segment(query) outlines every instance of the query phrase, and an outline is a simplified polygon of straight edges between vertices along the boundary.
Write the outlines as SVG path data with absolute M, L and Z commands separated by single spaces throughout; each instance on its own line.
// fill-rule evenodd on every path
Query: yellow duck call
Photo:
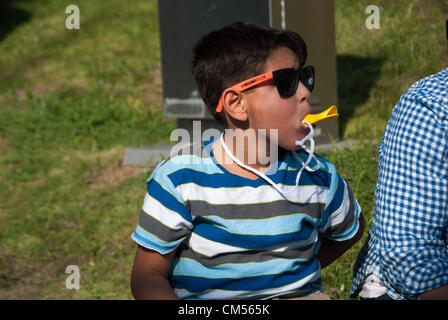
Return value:
M 334 104 L 333 106 L 322 112 L 317 114 L 309 114 L 304 117 L 302 121 L 304 122 L 305 121 L 311 124 L 312 125 L 331 119 L 336 118 L 339 116 L 337 108 Z

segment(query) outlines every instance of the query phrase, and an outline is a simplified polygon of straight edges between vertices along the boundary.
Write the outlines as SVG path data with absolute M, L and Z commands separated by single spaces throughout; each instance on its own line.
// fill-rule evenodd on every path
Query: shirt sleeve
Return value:
M 417 299 L 419 294 L 436 288 L 448 283 L 448 254 L 447 250 L 448 212 L 448 169 L 447 120 L 440 117 L 433 109 L 439 105 L 433 101 L 412 96 L 404 96 L 394 109 L 384 136 L 380 158 L 375 206 L 380 249 L 380 267 L 386 284 L 410 299 Z
M 346 181 L 333 169 L 333 175 L 331 182 L 330 190 L 324 211 L 321 228 L 318 231 L 330 240 L 341 241 L 347 240 L 353 237 L 357 232 L 359 228 L 359 216 L 361 213 L 361 209 L 350 188 Z
M 168 253 L 174 250 L 186 237 L 190 232 L 193 226 L 190 212 L 181 195 L 167 175 L 167 171 L 162 163 L 157 167 L 153 172 L 147 181 L 147 192 L 145 196 L 143 205 L 139 215 L 138 224 L 131 237 L 136 242 L 146 248 L 154 250 L 162 254 Z

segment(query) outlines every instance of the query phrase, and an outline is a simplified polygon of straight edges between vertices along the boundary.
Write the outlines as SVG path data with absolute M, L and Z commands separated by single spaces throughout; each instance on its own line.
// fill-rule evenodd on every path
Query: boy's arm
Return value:
M 145 299 L 168 300 L 179 299 L 176 295 L 168 280 L 168 276 L 174 255 L 176 250 L 164 255 L 152 250 L 147 249 L 139 245 L 137 251 L 131 275 L 131 290 L 135 299 Z
M 365 222 L 362 212 L 360 212 L 359 217 L 359 228 L 356 234 L 351 238 L 347 240 L 341 241 L 330 240 L 321 234 L 320 235 L 321 246 L 318 252 L 317 257 L 321 265 L 322 270 L 324 268 L 336 260 L 346 252 L 350 248 L 357 242 L 361 239 L 363 235 Z

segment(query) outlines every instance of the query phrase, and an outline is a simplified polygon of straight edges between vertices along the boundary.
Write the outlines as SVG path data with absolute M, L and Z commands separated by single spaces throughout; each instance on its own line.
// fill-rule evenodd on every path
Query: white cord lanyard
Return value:
M 299 181 L 303 168 L 310 172 L 317 171 L 320 167 L 320 162 L 316 157 L 315 159 L 319 165 L 315 168 L 307 167 L 314 155 L 314 148 L 315 144 L 313 139 L 314 133 L 313 127 L 308 122 L 304 122 L 310 127 L 310 132 L 304 139 L 295 141 L 296 145 L 300 146 L 310 154 L 306 162 L 303 162 L 298 156 L 295 151 L 292 151 L 293 155 L 302 163 L 302 167 L 299 171 L 296 178 L 296 186 L 298 186 Z M 223 137 L 224 134 L 221 134 L 220 141 L 225 151 L 230 158 L 240 166 L 256 174 L 261 177 L 270 184 L 283 196 L 288 199 L 285 194 L 295 191 L 294 189 L 287 192 L 282 191 L 279 186 L 263 173 L 251 167 L 246 165 L 236 158 L 228 148 L 225 143 Z M 310 150 L 304 145 L 309 139 L 310 143 Z

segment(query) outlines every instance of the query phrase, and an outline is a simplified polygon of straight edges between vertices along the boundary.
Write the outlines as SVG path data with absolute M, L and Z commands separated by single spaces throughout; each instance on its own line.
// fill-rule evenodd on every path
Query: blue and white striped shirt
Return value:
M 387 293 L 394 299 L 418 299 L 420 294 L 448 283 L 448 103 L 448 68 L 438 73 L 423 79 L 411 86 L 394 108 L 385 131 L 379 151 L 378 177 L 375 194 L 375 211 L 369 235 L 358 257 L 355 267 L 351 290 L 351 294 L 354 298 L 361 288 L 363 280 L 370 274 L 374 274 L 385 284 Z
M 320 157 L 321 169 L 314 172 L 304 171 L 300 177 L 299 186 L 295 186 L 296 175 L 302 165 L 288 151 L 280 150 L 278 163 L 265 174 L 287 192 L 293 187 L 298 191 L 289 196 L 291 201 L 285 200 L 281 194 L 262 178 L 253 180 L 232 174 L 215 161 L 211 147 L 218 135 L 201 145 L 192 147 L 191 154 L 176 156 L 160 163 L 147 181 L 147 192 L 136 229 L 132 237 L 138 244 L 163 254 L 177 250 L 170 273 L 170 282 L 179 297 L 185 299 L 262 299 L 284 294 L 306 295 L 321 290 L 320 265 L 316 257 L 319 246 L 318 237 L 320 233 L 333 240 L 345 240 L 354 236 L 358 229 L 359 206 L 346 182 L 337 173 L 333 164 Z M 305 161 L 308 154 L 298 154 Z

